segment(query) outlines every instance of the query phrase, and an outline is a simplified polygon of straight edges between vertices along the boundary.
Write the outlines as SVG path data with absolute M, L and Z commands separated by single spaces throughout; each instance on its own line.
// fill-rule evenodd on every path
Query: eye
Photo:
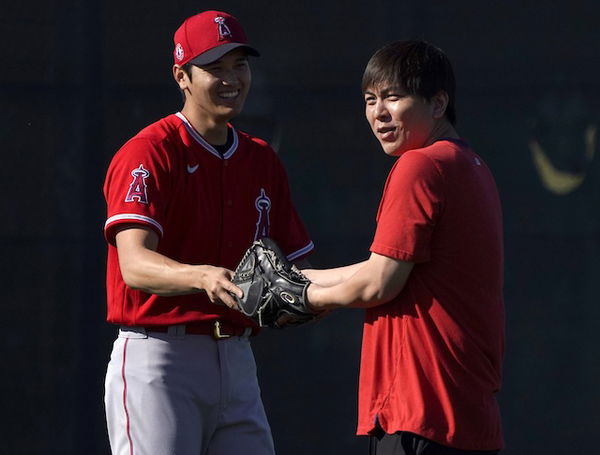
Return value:
M 202 68 L 204 69 L 204 70 L 210 73 L 214 74 L 219 73 L 222 69 L 223 68 L 219 65 L 209 65 Z
M 374 105 L 376 102 L 376 97 L 371 95 L 367 95 L 366 97 L 365 95 L 365 103 L 368 105 Z
M 391 101 L 397 101 L 403 98 L 405 96 L 399 93 L 391 93 L 387 95 L 386 98 Z

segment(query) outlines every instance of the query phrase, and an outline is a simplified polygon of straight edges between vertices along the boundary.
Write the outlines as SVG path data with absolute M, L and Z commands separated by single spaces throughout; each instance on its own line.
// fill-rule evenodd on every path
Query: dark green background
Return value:
M 1 321 L 2 401 L 0 454 L 104 454 L 108 452 L 102 404 L 103 375 L 115 329 L 103 323 L 105 246 L 101 232 L 105 216 L 101 187 L 107 163 L 118 147 L 145 125 L 180 108 L 180 97 L 170 74 L 173 32 L 185 17 L 205 9 L 223 9 L 239 17 L 262 57 L 252 61 L 254 85 L 238 127 L 272 141 L 288 169 L 295 202 L 318 246 L 311 262 L 321 267 L 345 264 L 367 257 L 378 201 L 392 161 L 381 152 L 364 119 L 360 80 L 365 63 L 376 48 L 395 39 L 424 38 L 443 48 L 454 62 L 458 81 L 459 131 L 487 161 L 497 178 L 505 214 L 507 339 L 504 388 L 500 396 L 507 443 L 506 455 L 596 453 L 600 415 L 598 332 L 600 316 L 596 286 L 600 272 L 599 158 L 584 155 L 583 133 L 598 124 L 600 52 L 600 5 L 593 1 L 341 1 L 272 2 L 260 1 L 61 1 L 5 2 L 0 8 L 1 67 L 0 72 L 0 141 L 3 159 L 0 168 Z M 366 440 L 354 436 L 362 312 L 339 312 L 315 326 L 263 334 L 254 341 L 264 399 L 280 455 L 329 454 L 366 454 Z M 536 137 L 556 167 L 586 177 L 582 184 L 567 195 L 557 195 L 543 187 L 527 143 Z

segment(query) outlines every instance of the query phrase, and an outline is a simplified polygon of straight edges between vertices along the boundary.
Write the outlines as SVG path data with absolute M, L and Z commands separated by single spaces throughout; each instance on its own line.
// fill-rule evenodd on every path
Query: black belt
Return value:
M 225 321 L 214 320 L 216 321 L 202 321 L 178 325 L 164 326 L 147 326 L 143 328 L 148 332 L 153 332 L 168 333 L 172 327 L 177 333 L 180 329 L 182 333 L 189 334 L 212 335 L 216 340 L 229 338 L 233 336 L 241 336 L 245 335 L 254 336 L 259 332 L 259 327 L 244 327 L 235 325 Z

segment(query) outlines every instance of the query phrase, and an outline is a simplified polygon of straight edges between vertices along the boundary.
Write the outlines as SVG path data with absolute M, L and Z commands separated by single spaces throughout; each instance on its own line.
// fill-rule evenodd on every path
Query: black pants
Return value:
M 496 455 L 500 451 L 473 451 L 461 450 L 441 445 L 430 440 L 415 434 L 407 432 L 400 432 L 393 434 L 385 434 L 381 439 L 371 436 L 370 443 L 369 455 Z

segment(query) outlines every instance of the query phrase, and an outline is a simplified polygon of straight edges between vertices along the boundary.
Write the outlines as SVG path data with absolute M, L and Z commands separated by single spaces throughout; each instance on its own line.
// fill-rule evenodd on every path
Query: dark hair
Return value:
M 188 77 L 191 82 L 192 78 L 192 68 L 193 64 L 188 62 L 189 63 L 184 64 L 181 68 L 185 73 Z M 183 90 L 179 89 L 184 103 L 185 103 L 186 99 L 186 98 L 185 94 Z
M 185 64 L 180 68 L 186 73 L 191 82 L 192 76 L 192 68 L 193 64 L 189 62 Z
M 456 85 L 453 69 L 449 60 L 442 50 L 424 41 L 398 41 L 389 44 L 376 51 L 369 61 L 364 72 L 362 82 L 362 90 L 364 94 L 368 89 L 381 84 L 391 84 L 406 91 L 410 95 L 417 95 L 428 101 L 435 95 L 442 90 L 447 93 L 449 99 L 445 114 L 452 125 L 456 123 L 455 97 Z

